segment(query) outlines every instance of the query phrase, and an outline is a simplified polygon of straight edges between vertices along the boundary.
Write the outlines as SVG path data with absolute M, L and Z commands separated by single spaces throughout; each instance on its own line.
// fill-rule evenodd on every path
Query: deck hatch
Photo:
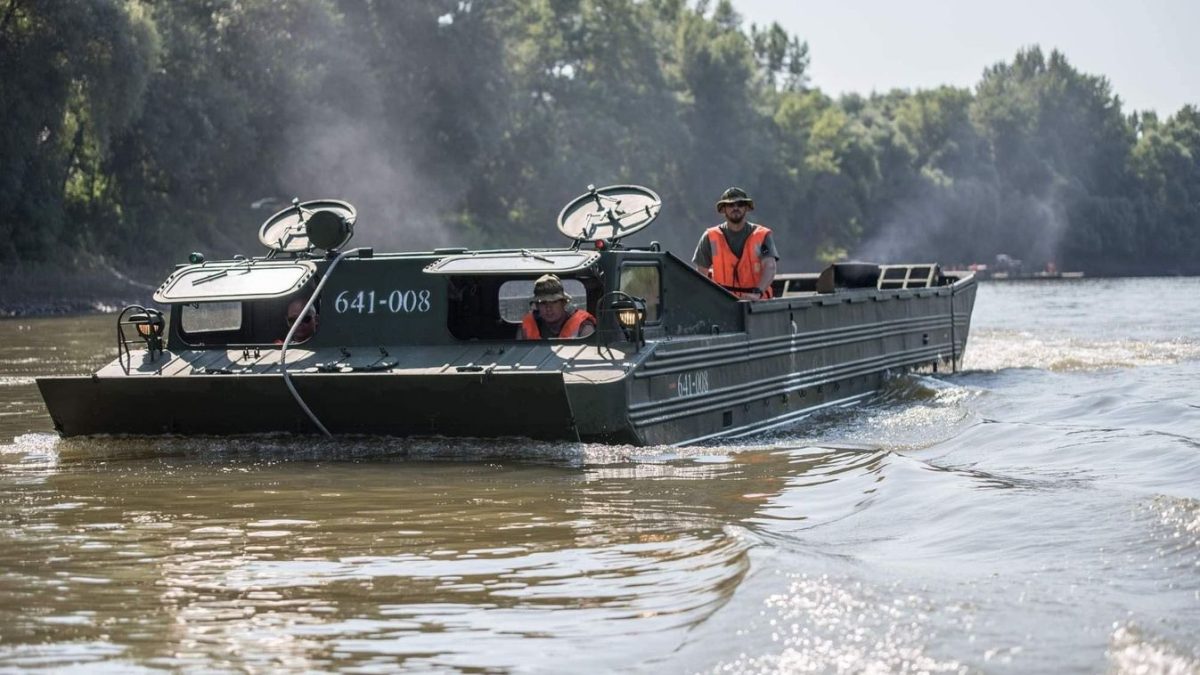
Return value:
M 154 294 L 154 300 L 159 303 L 210 302 L 277 298 L 289 295 L 300 289 L 315 274 L 316 268 L 312 262 L 299 260 L 281 261 L 250 260 L 218 264 L 206 263 L 184 267 L 172 273 Z
M 496 253 L 453 255 L 442 258 L 426 267 L 424 273 L 448 275 L 491 275 L 500 274 L 517 275 L 564 274 L 577 272 L 589 268 L 599 260 L 601 254 L 596 251 L 572 251 L 568 250 L 542 251 L 524 250 Z

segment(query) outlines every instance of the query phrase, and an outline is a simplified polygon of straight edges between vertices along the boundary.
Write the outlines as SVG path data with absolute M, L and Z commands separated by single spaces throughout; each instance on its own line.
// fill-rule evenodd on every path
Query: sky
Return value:
M 1001 61 L 1010 62 L 1020 48 L 1037 44 L 1046 52 L 1057 47 L 1078 71 L 1107 77 L 1114 93 L 1120 96 L 1124 113 L 1152 109 L 1164 118 L 1186 104 L 1200 105 L 1200 0 L 1007 0 L 982 3 L 969 0 L 857 0 L 840 3 L 829 0 L 732 0 L 746 22 L 766 25 L 775 20 L 810 46 L 810 84 L 831 95 L 933 87 L 944 84 L 974 88 L 986 67 Z

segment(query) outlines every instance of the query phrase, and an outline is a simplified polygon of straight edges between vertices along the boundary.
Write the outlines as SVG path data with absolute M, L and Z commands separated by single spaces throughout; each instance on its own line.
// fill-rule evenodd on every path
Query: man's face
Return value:
M 749 202 L 741 201 L 735 201 L 723 205 L 722 212 L 728 222 L 732 224 L 738 224 L 743 222 L 749 210 Z
M 555 300 L 546 302 L 540 301 L 537 304 L 541 318 L 548 323 L 555 323 L 561 320 L 565 314 L 566 300 Z
M 303 304 L 296 305 L 294 304 L 288 307 L 287 316 L 287 323 L 289 328 L 299 320 L 299 326 L 297 327 L 293 336 L 293 341 L 302 341 L 307 339 L 315 332 L 317 320 L 315 312 L 311 312 L 300 319 L 300 315 L 303 308 Z

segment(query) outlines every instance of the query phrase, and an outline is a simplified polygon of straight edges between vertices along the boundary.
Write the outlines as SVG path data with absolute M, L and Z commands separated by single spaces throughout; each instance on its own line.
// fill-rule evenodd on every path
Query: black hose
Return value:
M 280 359 L 280 367 L 286 385 L 300 407 L 327 438 L 333 436 L 316 416 L 303 400 L 292 382 L 289 372 L 286 367 L 286 359 L 288 347 L 302 320 L 298 319 L 289 330 L 283 341 Z M 348 255 L 358 253 L 358 248 L 340 252 L 332 262 L 308 300 L 299 316 L 301 318 L 307 316 L 323 288 L 342 259 Z

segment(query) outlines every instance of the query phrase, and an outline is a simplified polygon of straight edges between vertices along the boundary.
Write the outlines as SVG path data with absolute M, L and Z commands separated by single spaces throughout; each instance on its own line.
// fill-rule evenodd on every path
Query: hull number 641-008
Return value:
M 337 313 L 375 314 L 376 312 L 398 314 L 421 313 L 428 312 L 431 307 L 431 291 L 426 289 L 420 290 L 395 290 L 377 293 L 375 290 L 343 291 L 336 296 L 333 307 Z

